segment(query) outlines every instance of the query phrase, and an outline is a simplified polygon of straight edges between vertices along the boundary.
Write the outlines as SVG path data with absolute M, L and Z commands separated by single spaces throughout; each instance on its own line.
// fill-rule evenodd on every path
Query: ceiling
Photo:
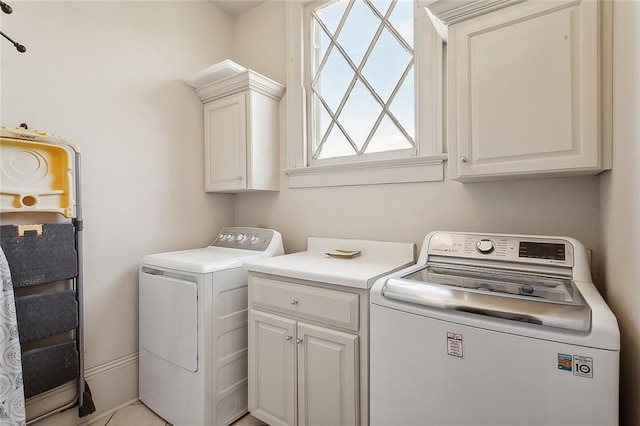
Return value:
M 237 17 L 241 15 L 251 9 L 265 2 L 263 1 L 241 0 L 209 0 L 213 3 L 218 7 L 233 17 Z

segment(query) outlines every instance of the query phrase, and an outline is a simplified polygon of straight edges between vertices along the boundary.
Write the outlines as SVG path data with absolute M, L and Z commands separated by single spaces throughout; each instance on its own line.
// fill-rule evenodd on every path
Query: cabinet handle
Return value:
M 286 337 L 285 335 L 285 340 L 288 341 L 289 341 L 293 338 L 292 337 L 291 335 L 287 335 Z
M 303 342 L 303 339 L 302 338 L 298 338 L 297 340 L 296 338 L 296 343 L 299 344 Z
M 468 159 L 466 156 L 461 157 L 461 162 L 466 163 L 467 163 Z
M 298 304 L 298 300 L 296 299 L 292 299 L 290 303 L 292 304 L 290 305 L 296 305 Z

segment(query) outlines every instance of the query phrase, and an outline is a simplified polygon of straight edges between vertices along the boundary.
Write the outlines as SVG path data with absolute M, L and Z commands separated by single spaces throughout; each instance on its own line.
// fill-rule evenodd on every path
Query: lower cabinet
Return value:
M 249 410 L 252 414 L 273 426 L 280 425 L 292 425 L 296 424 L 296 357 L 296 321 L 261 312 L 251 309 L 249 313 L 249 380 L 250 384 L 249 393 Z
M 287 297 L 290 308 L 281 313 L 264 311 L 258 300 L 252 301 L 251 281 L 250 277 L 249 345 L 249 411 L 256 417 L 273 426 L 280 425 L 358 425 L 363 421 L 360 410 L 361 374 L 361 337 L 356 329 L 354 332 L 338 330 L 323 323 L 322 318 L 318 319 L 318 324 L 313 324 L 305 313 L 305 307 L 312 311 L 313 298 L 300 299 L 299 284 L 292 284 L 292 298 Z M 338 291 L 313 288 L 313 297 L 322 298 L 324 290 L 330 298 Z M 253 286 L 276 283 L 280 286 L 287 285 L 281 281 L 264 280 L 260 283 L 253 280 Z M 300 307 L 299 317 L 293 310 Z

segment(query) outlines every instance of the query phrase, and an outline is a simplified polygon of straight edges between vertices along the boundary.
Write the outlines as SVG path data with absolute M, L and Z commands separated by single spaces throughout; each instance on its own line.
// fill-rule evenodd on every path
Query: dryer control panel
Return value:
M 269 229 L 246 227 L 230 227 L 222 229 L 211 246 L 218 247 L 232 248 L 257 251 L 265 251 L 269 248 L 274 236 L 274 231 Z

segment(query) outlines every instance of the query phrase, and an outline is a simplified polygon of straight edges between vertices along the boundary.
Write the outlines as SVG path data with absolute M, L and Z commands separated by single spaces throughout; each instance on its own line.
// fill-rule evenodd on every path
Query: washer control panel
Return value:
M 218 247 L 232 248 L 259 251 L 266 251 L 268 248 L 274 236 L 274 231 L 269 229 L 244 227 L 231 227 L 222 229 L 211 246 Z
M 531 237 L 522 237 L 511 235 L 506 235 L 463 233 L 436 232 L 432 234 L 428 242 L 428 255 L 445 256 L 464 258 L 494 260 L 502 260 L 511 262 L 568 266 L 573 266 L 573 245 L 568 241 L 560 238 L 556 239 Z

